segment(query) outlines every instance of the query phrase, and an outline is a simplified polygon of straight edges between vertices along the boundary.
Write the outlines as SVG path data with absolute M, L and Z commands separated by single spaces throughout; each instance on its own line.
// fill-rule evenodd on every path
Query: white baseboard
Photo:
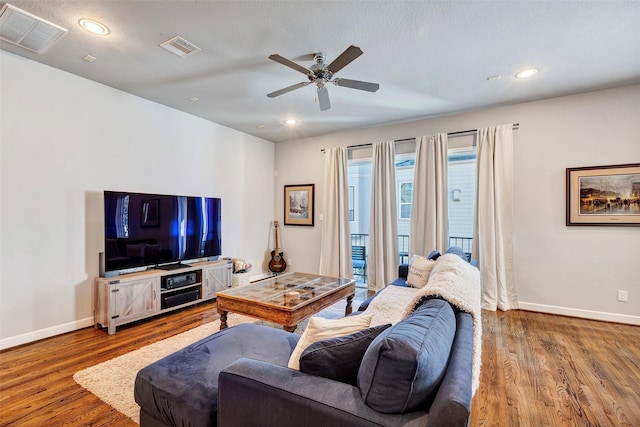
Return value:
M 0 350 L 3 350 L 12 347 L 32 342 L 51 337 L 91 326 L 93 326 L 93 317 L 82 319 L 67 323 L 27 333 L 8 338 L 0 339 Z
M 595 311 L 547 305 L 523 302 L 519 302 L 519 308 L 524 310 L 575 317 L 588 319 L 628 324 L 640 326 L 640 316 L 625 315 L 621 314 Z
M 555 314 L 587 319 L 604 321 L 635 325 L 640 326 L 640 316 L 625 315 L 614 313 L 602 312 L 563 307 L 523 302 L 519 302 L 519 309 L 544 313 Z M 32 342 L 88 327 L 93 326 L 93 317 L 82 319 L 64 324 L 51 327 L 8 338 L 0 339 L 0 350 Z

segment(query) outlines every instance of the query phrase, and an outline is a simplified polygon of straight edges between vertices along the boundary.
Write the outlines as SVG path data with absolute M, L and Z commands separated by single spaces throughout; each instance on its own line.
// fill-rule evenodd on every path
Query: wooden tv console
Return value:
M 232 284 L 232 261 L 227 259 L 192 264 L 188 267 L 169 271 L 156 269 L 110 277 L 100 277 L 95 279 L 94 327 L 106 327 L 109 334 L 114 334 L 119 326 L 215 298 L 216 292 L 230 288 Z M 166 288 L 167 279 L 181 275 L 193 272 L 194 283 L 169 289 Z

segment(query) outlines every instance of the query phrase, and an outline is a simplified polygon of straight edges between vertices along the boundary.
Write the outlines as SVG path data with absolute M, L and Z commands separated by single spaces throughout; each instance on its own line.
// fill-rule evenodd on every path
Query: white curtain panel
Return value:
M 349 217 L 347 149 L 343 147 L 333 147 L 325 150 L 325 164 L 324 187 L 322 206 L 322 211 L 324 215 L 321 232 L 321 249 L 319 274 L 335 277 L 352 277 L 351 241 Z
M 368 290 L 376 291 L 381 289 L 397 277 L 399 260 L 398 247 L 396 186 L 395 173 L 395 150 L 394 141 L 386 141 L 373 144 L 371 191 L 370 231 L 368 269 Z
M 447 187 L 448 141 L 447 134 L 440 134 L 433 136 L 424 136 L 416 139 L 416 156 L 414 172 L 413 197 L 412 205 L 410 231 L 410 255 L 421 255 L 426 256 L 434 249 L 444 254 L 448 246 L 448 191 Z
M 478 259 L 482 282 L 482 308 L 490 311 L 517 309 L 518 305 L 514 275 L 513 234 L 512 220 L 513 210 L 513 125 L 510 124 L 478 129 L 477 160 L 476 200 L 472 257 Z

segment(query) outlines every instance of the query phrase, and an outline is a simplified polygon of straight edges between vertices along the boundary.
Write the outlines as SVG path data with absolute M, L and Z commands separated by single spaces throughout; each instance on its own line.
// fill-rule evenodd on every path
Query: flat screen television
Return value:
M 104 191 L 105 256 L 105 272 L 143 267 L 153 267 L 169 269 L 182 266 L 181 261 L 221 256 L 221 199 L 217 198 L 165 195 L 126 192 Z

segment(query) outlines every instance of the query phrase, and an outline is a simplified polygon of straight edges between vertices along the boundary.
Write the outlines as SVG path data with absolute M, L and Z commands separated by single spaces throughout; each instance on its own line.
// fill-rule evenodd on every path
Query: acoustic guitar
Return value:
M 283 257 L 283 252 L 280 251 L 278 239 L 278 221 L 274 221 L 275 241 L 275 247 L 273 251 L 271 251 L 271 259 L 268 264 L 269 270 L 275 273 L 280 273 L 286 270 L 287 265 Z

